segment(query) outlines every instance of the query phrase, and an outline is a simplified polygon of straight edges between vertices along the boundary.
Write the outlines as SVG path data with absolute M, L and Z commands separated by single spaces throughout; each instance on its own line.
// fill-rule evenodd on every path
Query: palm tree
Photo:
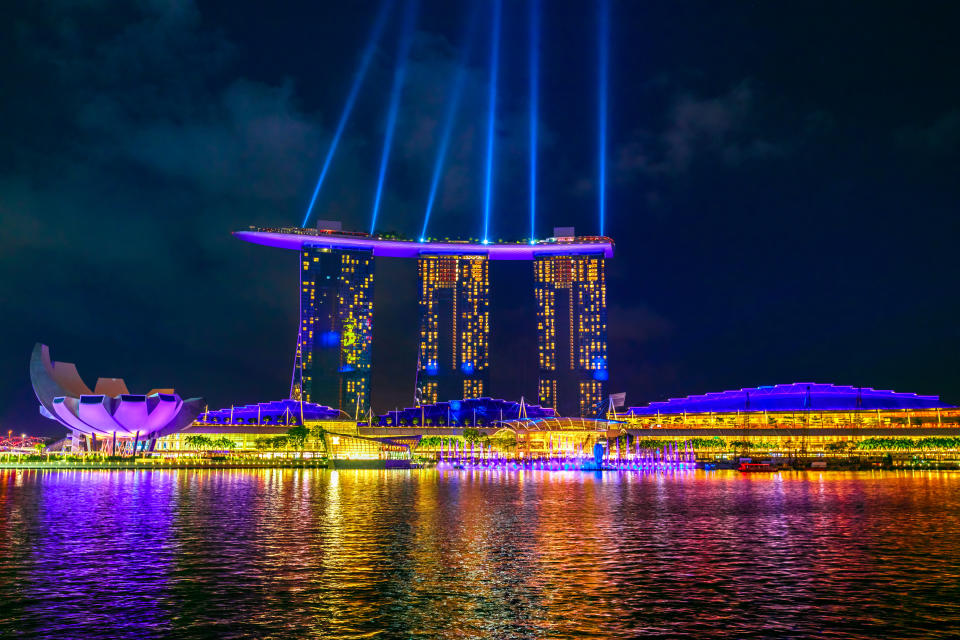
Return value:
M 231 439 L 224 435 L 219 437 L 212 440 L 211 444 L 212 448 L 220 450 L 229 450 L 235 448 L 235 442 Z
M 305 426 L 300 425 L 291 428 L 287 430 L 287 440 L 293 448 L 300 451 L 300 457 L 302 457 L 303 450 L 305 446 L 306 439 L 310 435 L 310 431 Z
M 192 434 L 184 437 L 184 443 L 191 448 L 198 451 L 202 449 L 209 449 L 213 444 L 213 440 L 208 436 L 201 434 Z
M 289 439 L 285 436 L 275 436 L 270 439 L 270 444 L 273 450 L 277 450 L 286 448 Z

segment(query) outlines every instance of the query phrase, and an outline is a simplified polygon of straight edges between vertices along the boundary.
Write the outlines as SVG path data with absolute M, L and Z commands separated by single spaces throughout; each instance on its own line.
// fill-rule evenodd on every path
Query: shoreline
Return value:
M 335 470 L 407 470 L 436 469 L 436 464 L 423 464 L 402 460 L 355 460 L 339 459 L 331 461 L 326 460 L 244 461 L 206 461 L 194 460 L 172 461 L 155 461 L 139 459 L 126 461 L 49 461 L 0 462 L 0 470 L 47 470 L 54 471 L 77 470 L 110 471 L 143 470 L 182 470 L 205 469 L 229 470 L 248 469 L 310 469 Z M 822 468 L 783 466 L 769 473 L 796 472 L 841 473 L 887 471 L 960 471 L 956 463 L 931 463 L 922 464 L 886 466 L 846 465 L 835 465 Z M 572 469 L 566 470 L 587 473 L 608 472 L 629 473 L 643 473 L 676 471 L 680 469 L 630 469 L 605 468 L 601 469 Z M 685 469 L 686 471 L 699 470 L 707 472 L 724 471 L 737 471 L 736 465 L 697 462 L 695 469 Z M 534 471 L 548 472 L 560 470 L 520 468 L 511 471 Z M 488 470 L 483 467 L 467 467 L 459 470 L 469 471 Z

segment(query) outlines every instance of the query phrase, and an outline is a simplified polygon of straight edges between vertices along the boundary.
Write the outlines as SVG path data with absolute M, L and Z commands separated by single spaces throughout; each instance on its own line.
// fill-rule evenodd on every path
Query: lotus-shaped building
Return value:
M 97 450 L 96 441 L 100 439 L 110 442 L 108 449 L 112 450 L 118 441 L 129 441 L 134 447 L 140 439 L 153 441 L 157 438 L 176 432 L 190 425 L 204 408 L 201 397 L 184 400 L 171 389 L 154 389 L 145 394 L 130 394 L 122 378 L 99 378 L 92 392 L 80 377 L 74 363 L 52 362 L 48 346 L 37 343 L 33 350 L 30 363 L 31 384 L 40 403 L 41 415 L 59 422 L 72 432 L 74 450 L 86 439 L 86 450 Z

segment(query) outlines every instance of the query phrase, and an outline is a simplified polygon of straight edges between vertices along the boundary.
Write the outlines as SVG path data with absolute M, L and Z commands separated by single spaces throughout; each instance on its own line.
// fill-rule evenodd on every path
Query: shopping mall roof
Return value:
M 197 417 L 197 424 L 216 425 L 258 425 L 295 426 L 299 425 L 302 417 L 304 421 L 313 421 L 351 419 L 340 411 L 324 405 L 288 399 L 239 406 L 204 412 Z
M 781 412 L 785 411 L 927 409 L 952 406 L 942 402 L 938 396 L 894 392 L 890 390 L 877 390 L 872 388 L 812 383 L 793 383 L 695 395 L 658 402 L 653 402 L 646 406 L 629 408 L 626 415 L 676 414 L 685 413 L 717 413 L 741 411 L 762 411 Z
M 532 260 L 538 256 L 560 255 L 602 254 L 606 258 L 613 258 L 613 241 L 606 237 L 577 237 L 562 241 L 546 241 L 507 243 L 482 243 L 451 241 L 417 241 L 379 237 L 358 233 L 334 233 L 308 228 L 285 228 L 269 229 L 251 228 L 251 230 L 236 231 L 232 234 L 245 242 L 278 248 L 300 250 L 306 246 L 336 249 L 370 250 L 374 256 L 408 258 L 417 258 L 424 254 L 433 255 L 441 254 L 461 256 L 485 256 L 491 260 Z

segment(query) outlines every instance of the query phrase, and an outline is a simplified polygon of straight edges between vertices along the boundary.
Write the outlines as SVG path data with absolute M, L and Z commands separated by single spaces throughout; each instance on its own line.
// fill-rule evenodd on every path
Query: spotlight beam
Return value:
M 486 157 L 486 170 L 483 229 L 482 240 L 483 244 L 489 243 L 489 230 L 492 199 L 494 142 L 497 89 L 499 60 L 500 28 L 502 8 L 502 0 L 493 0 L 492 5 L 493 10 L 491 40 L 491 52 L 487 134 Z
M 609 0 L 600 0 L 599 4 L 598 27 L 598 191 L 599 234 L 604 236 L 605 228 L 606 206 L 606 187 L 608 94 L 609 31 L 610 7 Z
M 434 166 L 426 209 L 420 237 L 422 242 L 426 237 L 429 221 L 434 207 L 440 179 L 449 145 L 453 125 L 460 101 L 466 77 L 467 63 L 475 32 L 476 10 L 471 15 L 466 38 L 461 54 L 458 67 L 451 90 L 447 106 L 440 144 Z
M 305 227 L 311 215 L 322 185 L 325 179 L 347 122 L 354 106 L 358 94 L 383 31 L 394 0 L 383 0 L 368 42 L 362 54 L 360 65 L 354 77 L 353 83 L 330 145 L 304 218 L 301 227 Z
M 403 29 L 398 46 L 397 58 L 392 87 L 385 134 L 380 163 L 377 187 L 374 200 L 370 229 L 370 234 L 374 233 L 381 204 L 387 168 L 395 130 L 397 117 L 409 52 L 414 31 L 418 0 L 408 0 L 404 17 Z
M 538 111 L 539 98 L 540 12 L 540 0 L 530 0 L 529 26 L 530 30 L 529 39 L 529 95 L 529 154 L 530 224 L 530 243 L 536 240 L 537 172 Z

